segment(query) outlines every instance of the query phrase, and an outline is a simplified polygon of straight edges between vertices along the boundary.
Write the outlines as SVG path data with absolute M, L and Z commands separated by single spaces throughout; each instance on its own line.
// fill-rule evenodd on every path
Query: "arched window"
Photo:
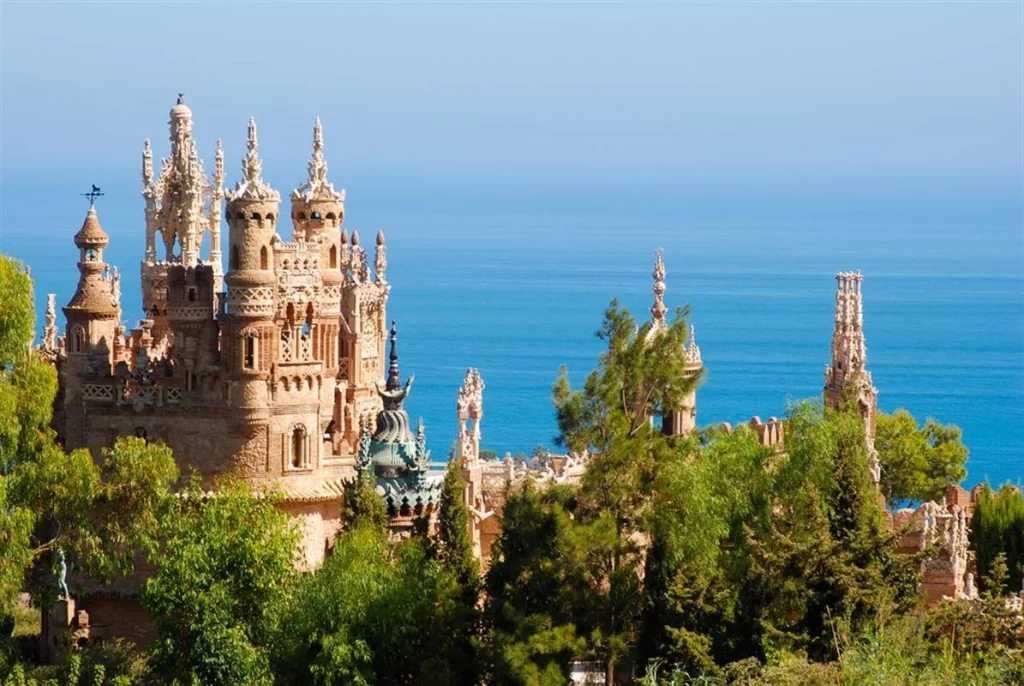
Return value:
M 307 216 L 305 212 L 301 212 L 298 214 L 298 218 L 303 221 L 307 219 Z
M 196 300 L 196 290 L 193 286 L 188 289 L 188 301 L 191 302 L 195 302 Z
M 79 353 L 84 351 L 85 343 L 85 334 L 84 329 L 80 326 L 75 326 L 71 333 L 70 340 L 70 351 L 74 353 Z
M 261 248 L 260 255 L 260 268 L 264 270 L 268 269 L 268 252 L 265 246 Z
M 305 429 L 300 425 L 293 427 L 291 439 L 291 466 L 294 468 L 300 468 L 306 466 L 306 450 L 305 452 L 306 434 Z
M 254 212 L 250 214 L 250 219 L 258 223 L 262 221 L 261 215 L 258 213 Z
M 326 219 L 330 226 L 333 226 L 336 219 L 336 215 L 332 212 L 331 212 L 326 215 Z
M 257 341 L 257 336 L 253 333 L 245 335 L 243 342 L 243 367 L 247 370 L 256 370 Z
M 266 215 L 266 220 L 272 224 L 274 223 L 275 219 L 274 213 L 270 213 Z
M 337 268 L 337 246 L 332 245 L 329 252 L 329 264 L 330 268 Z
M 311 218 L 315 220 L 319 220 L 321 217 L 321 215 L 319 211 L 313 211 L 311 214 Z
M 229 268 L 233 270 L 239 269 L 239 253 L 237 245 L 233 245 L 231 248 Z

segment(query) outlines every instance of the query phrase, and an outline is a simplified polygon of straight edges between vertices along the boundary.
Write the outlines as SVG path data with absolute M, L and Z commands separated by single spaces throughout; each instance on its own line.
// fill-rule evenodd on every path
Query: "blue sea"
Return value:
M 467 366 L 478 367 L 486 383 L 482 445 L 501 454 L 554 445 L 555 425 L 549 391 L 563 363 L 578 383 L 594 365 L 601 345 L 594 335 L 609 300 L 617 298 L 641 319 L 648 316 L 654 249 L 665 248 L 669 307 L 688 303 L 708 373 L 697 399 L 699 424 L 784 415 L 788 401 L 819 396 L 829 355 L 836 271 L 860 269 L 864 274 L 864 312 L 869 362 L 883 411 L 907 408 L 922 422 L 927 416 L 961 426 L 970 453 L 968 483 L 1021 481 L 1024 476 L 1024 275 L 1021 189 L 988 187 L 974 182 L 847 183 L 836 180 L 715 183 L 700 180 L 615 182 L 533 178 L 399 178 L 377 173 L 348 184 L 347 223 L 370 242 L 379 227 L 387 236 L 391 296 L 388 314 L 398 322 L 402 372 L 416 376 L 408 411 L 424 417 L 434 459 L 445 457 L 456 435 L 455 398 Z M 47 292 L 57 292 L 59 306 L 69 300 L 78 276 L 72 239 L 87 210 L 78 181 L 37 183 L 8 175 L 2 188 L 2 251 L 28 262 L 35 278 L 40 322 Z M 98 181 L 107 193 L 98 203 L 101 222 L 112 238 L 107 260 L 121 268 L 126 322 L 139 318 L 138 264 L 145 243 L 142 204 L 134 170 L 113 170 Z

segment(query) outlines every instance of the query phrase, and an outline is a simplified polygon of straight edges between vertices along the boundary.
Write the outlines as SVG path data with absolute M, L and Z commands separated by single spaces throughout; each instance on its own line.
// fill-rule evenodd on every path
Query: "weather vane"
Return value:
M 90 192 L 86 193 L 82 193 L 81 195 L 88 198 L 90 202 L 90 207 L 93 207 L 96 198 L 100 197 L 104 195 L 99 187 L 94 184 L 92 184 Z

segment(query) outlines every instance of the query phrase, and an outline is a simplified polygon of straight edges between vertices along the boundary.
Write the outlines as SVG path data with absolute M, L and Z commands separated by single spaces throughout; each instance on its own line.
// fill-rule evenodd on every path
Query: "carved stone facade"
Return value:
M 276 487 L 285 493 L 284 508 L 302 520 L 306 565 L 318 565 L 339 529 L 344 485 L 355 476 L 355 455 L 362 425 L 373 425 L 382 404 L 376 388 L 385 376 L 386 307 L 390 289 L 387 279 L 384 233 L 378 233 L 373 270 L 355 231 L 350 242 L 343 225 L 345 195 L 328 182 L 321 123 L 316 120 L 307 178 L 291 195 L 292 240 L 280 235 L 281 195 L 263 179 L 255 120 L 250 120 L 241 177 L 233 190 L 224 191 L 224 150 L 218 140 L 212 182 L 206 176 L 194 142 L 192 112 L 180 99 L 170 113 L 170 153 L 154 178 L 151 144 L 146 140 L 143 153 L 143 194 L 145 211 L 145 250 L 140 269 L 144 320 L 129 332 L 122 323 L 119 275 L 103 258 L 109 239 L 93 206 L 75 237 L 80 275 L 77 291 L 64 309 L 67 323 L 63 338 L 57 339 L 51 298 L 42 345 L 60 369 L 60 392 L 54 418 L 58 434 L 68 449 L 89 448 L 96 454 L 119 436 L 135 435 L 164 441 L 171 447 L 182 471 L 197 470 L 207 484 L 228 473 L 258 487 Z M 221 222 L 227 222 L 228 269 L 222 271 Z M 104 626 L 107 618 L 92 612 L 93 626 Z M 163 245 L 162 259 L 157 259 L 158 235 Z

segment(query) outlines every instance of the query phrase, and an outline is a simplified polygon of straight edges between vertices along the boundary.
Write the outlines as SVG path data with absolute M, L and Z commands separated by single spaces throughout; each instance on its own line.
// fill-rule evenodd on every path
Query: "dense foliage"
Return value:
M 948 485 L 960 483 L 966 476 L 965 464 L 969 453 L 961 441 L 961 430 L 954 425 L 943 425 L 930 417 L 921 429 L 912 415 L 907 410 L 901 409 L 890 415 L 878 413 L 875 444 L 882 467 L 881 488 L 889 506 L 894 507 L 907 501 L 942 500 L 944 491 Z
M 1024 572 L 1024 498 L 1019 487 L 1006 485 L 996 491 L 986 488 L 979 493 L 971 524 L 971 540 L 976 553 L 977 567 L 984 587 L 987 580 L 992 581 L 994 563 L 1001 554 L 1007 569 L 1006 579 L 1001 582 L 1002 588 L 986 590 L 1013 592 L 1020 591 Z

